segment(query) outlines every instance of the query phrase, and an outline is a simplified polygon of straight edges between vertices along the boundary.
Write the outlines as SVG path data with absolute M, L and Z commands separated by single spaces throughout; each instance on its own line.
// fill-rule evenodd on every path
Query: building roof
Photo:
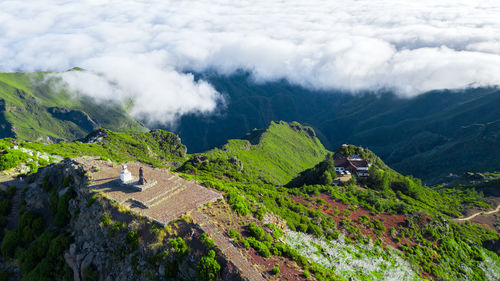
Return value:
M 357 168 L 364 167 L 369 167 L 369 164 L 367 160 L 349 160 L 350 163 Z
M 342 167 L 346 169 L 354 169 L 354 170 L 358 168 L 368 168 L 369 166 L 369 162 L 366 160 L 352 160 L 348 158 L 339 158 L 341 159 L 336 159 L 334 162 L 335 167 Z

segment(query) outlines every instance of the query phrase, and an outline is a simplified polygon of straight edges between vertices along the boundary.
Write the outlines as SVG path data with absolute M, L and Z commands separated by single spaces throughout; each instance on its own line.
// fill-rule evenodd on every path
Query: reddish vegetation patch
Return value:
M 486 215 L 479 215 L 474 218 L 469 221 L 474 224 L 478 224 L 493 230 L 497 232 L 500 232 L 500 212 L 498 212 L 498 213 Z
M 258 265 L 261 268 L 266 269 L 262 271 L 265 279 L 268 280 L 285 280 L 289 281 L 306 280 L 301 271 L 297 267 L 296 263 L 284 258 L 275 256 L 271 256 L 270 258 L 265 258 L 260 255 L 252 247 L 247 250 L 241 248 L 245 253 L 250 263 Z M 276 276 L 272 274 L 272 268 L 277 265 L 280 269 L 280 273 Z
M 367 227 L 359 222 L 358 218 L 364 215 L 368 216 L 372 219 L 376 219 L 380 220 L 386 229 L 380 237 L 383 241 L 385 245 L 389 245 L 396 248 L 400 245 L 407 242 L 410 246 L 414 244 L 410 239 L 406 238 L 401 239 L 400 243 L 398 243 L 391 237 L 390 229 L 394 227 L 396 229 L 404 226 L 406 217 L 405 215 L 399 215 L 381 214 L 373 215 L 370 210 L 348 205 L 334 200 L 330 195 L 322 194 L 319 196 L 314 196 L 310 202 L 301 196 L 292 196 L 290 197 L 294 202 L 303 204 L 315 210 L 320 209 L 322 213 L 333 218 L 333 219 L 338 225 L 342 220 L 342 218 L 350 219 L 353 225 L 357 226 L 363 235 L 372 237 L 372 239 L 376 238 L 375 230 Z M 320 198 L 326 201 L 326 203 L 320 206 L 321 205 L 314 200 Z M 348 210 L 352 215 L 346 216 L 341 212 L 344 210 Z M 335 209 L 338 208 L 339 214 L 335 216 Z
M 263 257 L 253 249 L 245 249 L 240 243 L 236 243 L 235 246 L 251 264 L 255 266 L 263 275 L 266 280 L 276 280 L 299 281 L 307 280 L 303 274 L 301 269 L 297 264 L 297 263 L 287 258 L 272 255 L 268 258 Z M 239 216 L 234 213 L 227 204 L 222 201 L 214 203 L 209 207 L 200 210 L 207 215 L 213 222 L 219 230 L 227 239 L 231 240 L 227 234 L 229 229 L 233 229 L 240 233 L 245 233 L 246 227 L 250 222 L 254 222 L 261 227 L 263 223 L 250 216 Z M 272 275 L 271 271 L 274 266 L 279 266 L 280 270 L 280 274 L 276 275 Z

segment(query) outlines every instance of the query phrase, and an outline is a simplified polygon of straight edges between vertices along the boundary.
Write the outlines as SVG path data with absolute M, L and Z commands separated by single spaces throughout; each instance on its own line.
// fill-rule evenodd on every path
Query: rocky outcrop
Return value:
M 7 119 L 5 115 L 6 110 L 5 105 L 5 101 L 4 99 L 0 99 L 0 138 L 14 138 L 16 135 L 12 126 L 12 125 Z
M 161 150 L 170 152 L 172 155 L 184 158 L 186 156 L 187 150 L 186 146 L 182 143 L 180 137 L 173 133 L 166 131 L 157 129 L 150 132 L 151 136 L 157 141 Z
M 130 211 L 108 199 L 89 190 L 89 184 L 92 179 L 92 158 L 86 158 L 85 162 L 77 159 L 66 159 L 58 164 L 53 164 L 41 169 L 37 175 L 33 176 L 35 180 L 26 191 L 26 204 L 28 208 L 37 210 L 41 213 L 50 221 L 49 209 L 50 201 L 47 190 L 57 187 L 56 191 L 61 196 L 70 192 L 74 195 L 68 203 L 68 212 L 71 216 L 68 226 L 64 226 L 66 232 L 71 233 L 73 241 L 64 254 L 64 261 L 72 269 L 74 281 L 84 281 L 86 275 L 91 273 L 101 281 L 158 280 L 197 280 L 196 265 L 201 256 L 206 255 L 207 250 L 199 238 L 202 232 L 198 225 L 189 220 L 180 220 L 168 226 L 168 230 L 148 219 Z M 226 266 L 230 264 L 220 255 L 218 259 L 222 266 L 221 280 L 241 280 L 236 269 Z M 169 240 L 180 236 L 186 243 L 189 249 L 186 255 L 179 255 L 175 247 L 171 247 Z
M 90 118 L 87 113 L 78 110 L 74 110 L 60 107 L 50 107 L 46 110 L 54 117 L 61 120 L 73 122 L 74 123 L 81 128 L 86 131 L 91 131 L 99 127 L 99 124 Z

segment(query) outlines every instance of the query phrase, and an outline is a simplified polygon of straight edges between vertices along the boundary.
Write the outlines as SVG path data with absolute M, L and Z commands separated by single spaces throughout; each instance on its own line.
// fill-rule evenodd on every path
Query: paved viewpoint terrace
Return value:
M 102 192 L 117 202 L 128 208 L 151 218 L 163 224 L 166 224 L 185 213 L 196 209 L 205 203 L 214 201 L 223 197 L 220 193 L 199 185 L 193 182 L 185 180 L 163 168 L 153 168 L 146 164 L 134 162 L 127 163 L 128 169 L 132 174 L 133 177 L 138 177 L 140 167 L 144 168 L 144 177 L 150 181 L 156 180 L 156 184 L 143 191 L 139 191 L 133 187 L 121 184 L 120 178 L 121 165 L 113 164 L 105 161 L 85 159 L 79 159 L 86 167 L 93 167 L 97 171 L 92 173 L 93 180 L 89 188 Z

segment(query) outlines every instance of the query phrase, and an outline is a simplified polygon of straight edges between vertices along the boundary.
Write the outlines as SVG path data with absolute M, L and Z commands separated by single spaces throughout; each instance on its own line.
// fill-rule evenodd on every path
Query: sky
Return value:
M 340 90 L 355 94 L 361 91 L 392 90 L 402 97 L 411 97 L 431 90 L 500 85 L 500 1 L 494 0 L 332 0 L 328 1 L 308 0 L 256 0 L 250 1 L 200 0 L 196 1 L 148 0 L 82 0 L 78 1 L 36 0 L 10 1 L 0 0 L 0 71 L 56 71 L 63 80 L 65 87 L 103 101 L 114 100 L 119 101 L 134 100 L 132 114 L 153 122 L 170 123 L 185 113 L 209 114 L 224 102 L 223 96 L 206 81 L 196 81 L 189 71 L 201 72 L 209 70 L 226 76 L 240 69 L 250 72 L 257 83 L 282 79 L 307 88 L 322 90 Z M 74 67 L 83 67 L 86 71 L 63 72 Z

